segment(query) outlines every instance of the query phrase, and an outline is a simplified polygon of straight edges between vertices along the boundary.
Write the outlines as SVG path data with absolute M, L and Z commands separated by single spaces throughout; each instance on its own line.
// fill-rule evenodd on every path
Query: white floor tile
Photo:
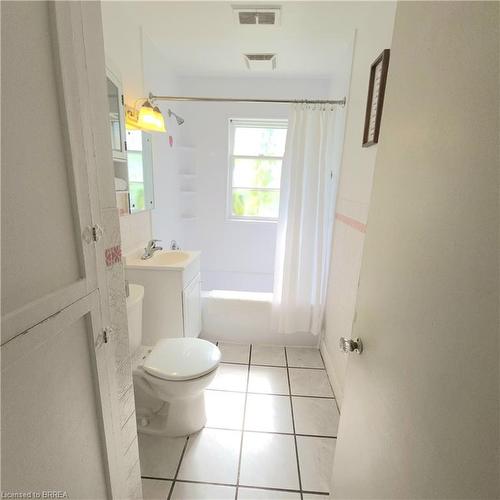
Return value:
M 318 494 L 304 493 L 302 498 L 304 499 L 302 500 L 329 500 L 330 496 L 329 494 Z
M 287 372 L 286 368 L 270 367 L 251 366 L 250 373 L 248 391 L 250 392 L 263 393 L 268 393 L 287 395 L 289 394 Z
M 234 500 L 236 487 L 190 483 L 176 482 L 173 489 L 171 500 Z
M 297 445 L 302 484 L 303 490 L 329 492 L 331 476 L 332 474 L 333 462 L 336 440 L 331 438 L 307 437 L 297 436 Z
M 324 368 L 323 361 L 319 350 L 314 348 L 294 347 L 287 347 L 286 350 L 287 354 L 288 366 L 291 367 L 318 368 Z
M 291 391 L 292 395 L 321 396 L 333 397 L 333 395 L 327 375 L 325 370 L 305 369 L 289 368 Z
M 218 345 L 222 355 L 221 362 L 226 363 L 241 363 L 248 364 L 249 360 L 250 349 L 250 345 L 238 344 L 227 343 L 223 343 L 219 342 Z
M 167 500 L 171 485 L 172 485 L 172 481 L 157 480 L 147 479 L 142 479 L 143 500 Z
M 240 484 L 250 486 L 268 487 L 290 489 L 299 489 L 294 437 L 292 436 L 261 433 L 244 433 L 241 461 Z
M 245 420 L 245 430 L 255 431 L 278 432 L 282 432 L 293 433 L 293 428 L 290 401 L 289 396 L 281 396 L 254 394 L 249 394 L 247 398 L 247 402 Z
M 174 478 L 184 446 L 186 438 L 182 437 L 178 438 L 172 438 L 155 436 L 139 433 L 138 437 L 141 471 L 141 475 L 145 476 L 169 479 Z
M 228 391 L 245 392 L 246 389 L 248 370 L 247 366 L 232 364 L 220 364 L 214 379 L 208 388 L 209 389 L 227 390 Z
M 198 433 L 190 436 L 185 454 L 178 475 L 178 479 L 232 484 L 236 484 L 241 436 L 241 432 L 228 430 L 206 429 L 206 428 Z
M 277 346 L 252 345 L 252 349 L 251 364 L 260 365 L 286 366 L 285 351 L 283 347 Z
M 250 488 L 238 488 L 238 500 L 301 500 L 300 493 L 291 492 L 283 491 L 269 490 Z
M 301 434 L 307 434 L 327 436 L 336 436 L 339 419 L 339 413 L 336 405 L 335 400 L 303 397 L 292 397 L 296 433 Z
M 226 429 L 242 430 L 243 425 L 245 394 L 243 393 L 205 390 L 205 403 L 207 418 L 206 427 L 216 427 Z

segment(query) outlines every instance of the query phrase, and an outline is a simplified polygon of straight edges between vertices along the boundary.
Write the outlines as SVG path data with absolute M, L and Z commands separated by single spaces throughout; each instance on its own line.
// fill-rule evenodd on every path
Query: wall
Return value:
M 103 22 L 106 59 L 106 64 L 121 78 L 126 105 L 134 106 L 136 100 L 144 97 L 151 91 L 157 94 L 176 93 L 175 77 L 170 73 L 165 59 L 145 33 L 128 10 L 130 6 L 125 2 L 102 2 L 101 6 Z M 143 248 L 152 235 L 151 211 L 145 211 L 133 214 L 120 217 L 120 224 L 122 240 L 122 250 L 125 255 Z M 154 167 L 157 174 L 168 159 L 170 147 L 168 143 L 168 135 L 164 134 L 153 133 L 153 162 L 159 163 Z M 170 198 L 169 191 L 159 194 L 155 188 L 156 202 L 160 207 Z M 172 120 L 167 120 L 167 127 L 170 134 L 175 134 L 175 128 L 171 126 Z M 171 190 L 172 185 L 167 183 Z
M 202 250 L 203 289 L 207 290 L 216 289 L 256 291 L 272 291 L 276 229 L 276 223 L 226 220 L 226 198 L 228 175 L 228 118 L 287 118 L 288 106 L 280 104 L 188 103 L 170 103 L 171 107 L 185 118 L 180 139 L 184 148 L 174 148 L 184 160 L 192 158 L 196 175 L 196 194 L 193 199 L 195 219 L 173 223 L 167 219 L 168 206 L 163 215 L 159 213 L 153 215 L 153 233 L 166 240 L 175 239 L 185 248 Z M 179 79 L 179 88 L 182 95 L 277 98 L 327 98 L 330 81 L 325 79 L 306 80 L 302 79 L 251 78 L 205 78 L 185 77 Z M 155 188 L 160 192 L 168 190 L 168 175 L 163 176 L 165 181 L 163 186 L 155 165 Z M 173 159 L 172 168 L 178 169 Z
M 342 400 L 345 371 L 347 364 L 347 356 L 338 351 L 338 339 L 342 336 L 350 337 L 352 328 L 361 260 L 376 156 L 377 146 L 361 148 L 370 66 L 383 49 L 390 48 L 394 21 L 395 3 L 376 2 L 372 6 L 364 4 L 363 11 L 364 15 L 359 15 L 358 27 L 355 34 L 350 84 L 344 81 L 332 82 L 331 94 L 337 94 L 344 88 L 349 87 L 341 174 L 337 201 L 335 225 L 334 230 L 325 323 L 325 334 L 320 345 L 337 398 L 340 404 Z

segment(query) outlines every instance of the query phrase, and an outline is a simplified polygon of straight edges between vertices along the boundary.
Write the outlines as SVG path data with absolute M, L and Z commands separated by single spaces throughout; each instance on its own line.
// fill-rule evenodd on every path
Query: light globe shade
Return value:
M 139 111 L 137 123 L 137 127 L 143 130 L 155 131 L 160 132 L 166 132 L 165 124 L 164 119 L 160 111 L 157 107 L 153 108 L 151 104 L 147 100 L 142 106 Z

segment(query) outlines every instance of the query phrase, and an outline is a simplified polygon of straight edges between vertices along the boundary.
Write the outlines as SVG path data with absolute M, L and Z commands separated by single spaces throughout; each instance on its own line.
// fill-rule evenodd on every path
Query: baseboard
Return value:
M 331 357 L 328 352 L 326 345 L 323 338 L 320 343 L 320 351 L 322 355 L 327 373 L 330 380 L 339 409 L 341 408 L 343 397 L 343 388 L 340 384 L 335 374 L 335 371 Z

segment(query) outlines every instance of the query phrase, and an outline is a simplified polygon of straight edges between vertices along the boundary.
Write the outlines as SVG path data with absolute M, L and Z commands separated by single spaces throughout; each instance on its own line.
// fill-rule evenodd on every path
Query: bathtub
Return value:
M 319 338 L 308 333 L 299 333 L 283 335 L 272 333 L 270 328 L 273 293 L 268 293 L 225 290 L 202 291 L 202 338 L 212 341 L 217 341 L 237 343 L 245 343 L 298 346 L 317 346 Z

